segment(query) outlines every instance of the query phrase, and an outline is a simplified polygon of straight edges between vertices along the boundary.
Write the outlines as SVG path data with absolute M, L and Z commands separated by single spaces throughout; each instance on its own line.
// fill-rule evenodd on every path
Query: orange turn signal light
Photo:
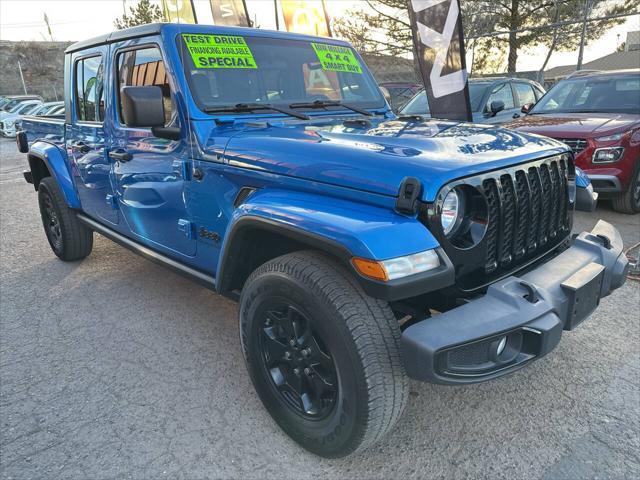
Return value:
M 383 265 L 379 262 L 372 260 L 355 257 L 351 261 L 353 265 L 360 274 L 367 277 L 382 281 L 387 281 L 388 279 L 387 273 Z

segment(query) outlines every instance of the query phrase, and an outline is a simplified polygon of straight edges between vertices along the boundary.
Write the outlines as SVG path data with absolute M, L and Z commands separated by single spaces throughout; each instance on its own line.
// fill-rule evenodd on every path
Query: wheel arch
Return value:
M 382 260 L 413 254 L 425 250 L 439 248 L 438 242 L 416 218 L 399 215 L 391 209 L 303 192 L 264 189 L 252 195 L 232 212 L 231 218 L 223 239 L 216 275 L 216 288 L 222 294 L 241 289 L 251 272 L 262 264 L 278 256 L 304 249 L 318 250 L 328 254 L 347 267 L 361 286 L 370 296 L 390 300 L 417 295 L 433 288 L 434 276 L 431 272 L 384 282 L 366 277 L 357 272 L 351 263 L 353 257 Z M 389 240 L 403 238 L 401 242 Z
M 249 275 L 258 267 L 269 260 L 285 254 L 307 249 L 323 251 L 329 254 L 345 265 L 349 265 L 349 261 L 352 256 L 348 249 L 344 246 L 315 234 L 272 220 L 255 216 L 244 216 L 234 223 L 226 237 L 221 254 L 216 281 L 216 288 L 221 294 L 241 289 Z
M 28 162 L 32 173 L 34 187 L 37 191 L 40 181 L 44 178 L 50 176 L 55 179 L 61 190 L 67 204 L 71 208 L 79 209 L 81 205 L 80 201 L 74 186 L 66 161 L 66 156 L 59 147 L 45 142 L 35 142 L 31 147 L 27 155 Z

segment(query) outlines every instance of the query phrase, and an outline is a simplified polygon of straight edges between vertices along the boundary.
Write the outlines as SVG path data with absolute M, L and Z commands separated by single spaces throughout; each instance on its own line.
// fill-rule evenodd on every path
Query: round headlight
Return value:
M 459 217 L 461 216 L 460 199 L 457 192 L 454 188 L 446 195 L 442 205 L 441 224 L 445 235 L 449 235 L 452 231 L 458 222 Z

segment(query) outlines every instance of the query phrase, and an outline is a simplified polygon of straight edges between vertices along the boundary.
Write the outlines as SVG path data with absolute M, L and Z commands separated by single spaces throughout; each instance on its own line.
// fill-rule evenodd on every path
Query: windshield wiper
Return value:
M 234 113 L 242 113 L 251 112 L 257 110 L 271 110 L 275 111 L 304 120 L 309 120 L 310 118 L 308 115 L 290 110 L 285 108 L 278 107 L 270 104 L 254 103 L 239 103 L 231 106 L 209 107 L 204 109 L 204 113 L 221 113 L 225 112 Z
M 334 101 L 316 100 L 312 102 L 300 103 L 293 103 L 288 106 L 291 108 L 324 108 L 334 106 L 338 107 L 342 107 L 348 109 L 366 116 L 373 116 L 373 113 L 355 106 L 345 103 L 338 101 Z

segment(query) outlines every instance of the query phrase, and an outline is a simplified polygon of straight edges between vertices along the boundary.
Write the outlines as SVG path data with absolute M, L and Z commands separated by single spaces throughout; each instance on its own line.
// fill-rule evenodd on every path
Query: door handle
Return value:
M 130 161 L 133 157 L 130 153 L 123 149 L 117 149 L 112 151 L 111 152 L 110 150 L 108 154 L 110 158 L 116 160 L 120 162 L 126 162 Z
M 520 114 L 516 113 L 514 113 L 512 117 L 512 118 L 516 119 L 514 118 L 519 118 L 520 116 Z
M 78 141 L 71 144 L 72 149 L 78 150 L 79 152 L 84 154 L 88 153 L 91 149 L 87 144 L 82 141 Z

